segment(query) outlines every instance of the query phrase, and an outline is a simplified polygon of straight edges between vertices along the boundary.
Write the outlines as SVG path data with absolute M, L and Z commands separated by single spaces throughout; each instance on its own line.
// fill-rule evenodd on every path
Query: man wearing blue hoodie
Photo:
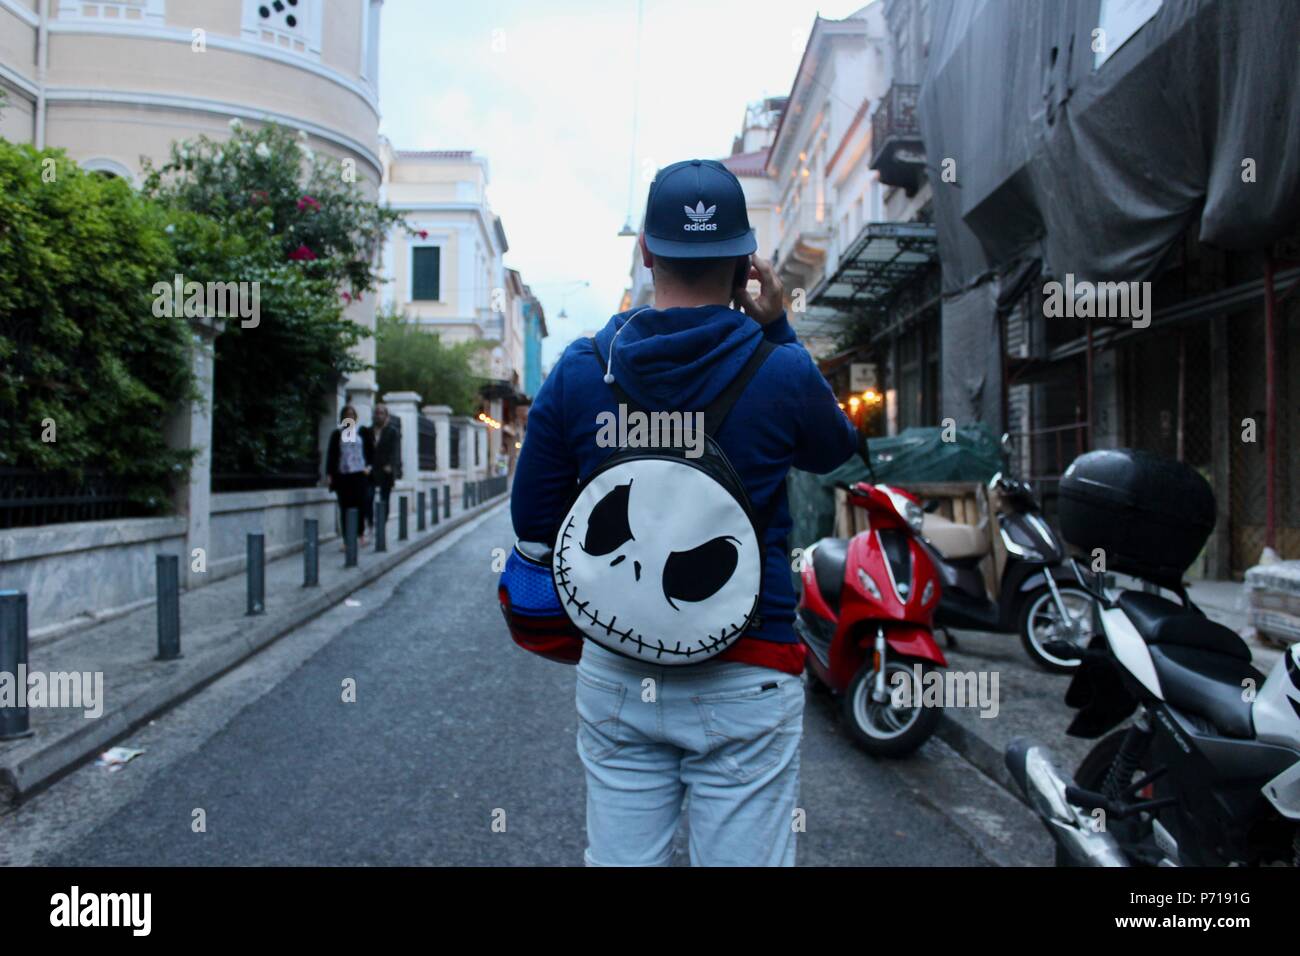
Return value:
M 578 750 L 587 774 L 588 865 L 667 865 L 685 800 L 689 798 L 689 855 L 695 865 L 793 865 L 804 693 L 801 678 L 805 652 L 792 627 L 795 599 L 786 537 L 791 526 L 783 482 L 791 467 L 824 474 L 844 462 L 857 449 L 858 435 L 785 317 L 782 288 L 769 263 L 753 255 L 757 247 L 738 179 L 719 162 L 690 160 L 661 169 L 651 184 L 640 248 L 655 285 L 656 307 L 615 315 L 593 339 L 581 339 L 568 346 L 535 397 L 513 487 L 511 516 L 520 541 L 552 542 L 581 482 L 614 451 L 596 441 L 601 422 L 618 412 L 619 400 L 608 379 L 645 410 L 698 412 L 710 405 L 741 371 L 764 339 L 776 346 L 750 381 L 714 438 L 742 479 L 756 513 L 766 516 L 760 609 L 748 631 L 727 650 L 700 664 L 664 667 L 620 656 L 590 641 L 574 647 L 577 668 Z M 760 283 L 756 297 L 746 291 L 750 279 Z

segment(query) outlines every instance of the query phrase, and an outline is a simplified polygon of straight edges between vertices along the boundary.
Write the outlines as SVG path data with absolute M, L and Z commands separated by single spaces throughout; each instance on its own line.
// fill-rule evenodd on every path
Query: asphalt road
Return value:
M 584 780 L 575 748 L 574 671 L 524 654 L 509 642 L 495 600 L 492 550 L 512 544 L 508 513 L 501 508 L 357 594 L 360 607 L 337 607 L 122 743 L 148 751 L 117 774 L 88 764 L 0 820 L 0 863 L 74 865 L 580 865 L 584 843 Z M 816 694 L 806 710 L 801 799 L 809 826 L 798 847 L 800 865 L 988 865 L 1016 844 L 1020 822 L 1002 792 L 939 743 L 903 766 L 873 761 L 853 748 L 826 699 Z M 355 703 L 344 703 L 344 683 L 355 681 Z M 200 810 L 206 831 L 195 832 Z

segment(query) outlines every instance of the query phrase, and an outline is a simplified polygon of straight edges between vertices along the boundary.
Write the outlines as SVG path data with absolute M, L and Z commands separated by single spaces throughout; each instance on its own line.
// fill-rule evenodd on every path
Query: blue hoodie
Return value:
M 780 643 L 798 642 L 792 626 L 795 598 L 786 538 L 791 525 L 783 481 L 791 467 L 824 474 L 842 463 L 857 450 L 857 433 L 807 351 L 800 345 L 784 314 L 764 328 L 742 313 L 715 305 L 619 313 L 593 339 L 581 338 L 567 348 L 542 385 L 528 414 L 526 437 L 516 470 L 511 501 L 514 530 L 520 540 L 552 543 L 579 484 L 616 450 L 597 446 L 598 414 L 617 411 L 618 399 L 602 377 L 614 335 L 634 313 L 636 318 L 618 337 L 613 356 L 614 378 L 630 397 L 648 410 L 703 411 L 736 376 L 764 337 L 778 346 L 763 364 L 714 438 L 742 479 L 757 514 L 764 514 L 779 495 L 764 537 L 766 552 L 758 623 L 745 636 Z

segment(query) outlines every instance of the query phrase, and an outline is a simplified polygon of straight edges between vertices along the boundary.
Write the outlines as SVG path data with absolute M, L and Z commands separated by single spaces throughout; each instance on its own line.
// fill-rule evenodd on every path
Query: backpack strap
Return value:
M 758 346 L 737 375 L 730 383 L 704 411 L 704 428 L 706 435 L 715 436 L 721 428 L 733 407 L 756 373 L 776 348 L 775 344 L 763 337 Z

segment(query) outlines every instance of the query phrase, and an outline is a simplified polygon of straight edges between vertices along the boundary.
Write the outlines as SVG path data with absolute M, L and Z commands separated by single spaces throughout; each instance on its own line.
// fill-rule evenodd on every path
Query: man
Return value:
M 402 479 L 401 440 L 400 426 L 391 420 L 390 414 L 385 404 L 380 403 L 375 406 L 372 417 L 373 426 L 361 430 L 369 433 L 373 449 L 369 506 L 372 516 L 374 512 L 373 495 L 377 491 L 384 507 L 384 514 L 388 516 L 391 492 L 395 481 Z
M 701 865 L 793 865 L 802 715 L 804 649 L 793 631 L 794 593 L 785 539 L 790 526 L 783 481 L 791 466 L 824 474 L 855 452 L 858 436 L 807 352 L 799 344 L 782 308 L 783 290 L 769 263 L 758 257 L 739 181 L 718 162 L 691 160 L 661 169 L 650 189 L 640 249 L 655 285 L 655 308 L 613 316 L 601 333 L 570 345 L 535 397 L 513 487 L 512 517 L 520 541 L 553 542 L 578 485 L 612 453 L 597 443 L 598 416 L 618 413 L 613 381 L 634 401 L 648 410 L 696 412 L 708 407 L 741 372 L 764 339 L 775 344 L 714 436 L 743 483 L 756 513 L 768 516 L 763 526 L 763 569 L 757 621 L 727 650 L 705 662 L 668 668 L 623 657 L 590 641 L 581 644 L 577 678 L 578 750 L 587 774 L 588 865 L 666 865 L 685 796 L 689 795 L 690 860 Z M 761 287 L 754 297 L 745 288 L 755 278 Z

